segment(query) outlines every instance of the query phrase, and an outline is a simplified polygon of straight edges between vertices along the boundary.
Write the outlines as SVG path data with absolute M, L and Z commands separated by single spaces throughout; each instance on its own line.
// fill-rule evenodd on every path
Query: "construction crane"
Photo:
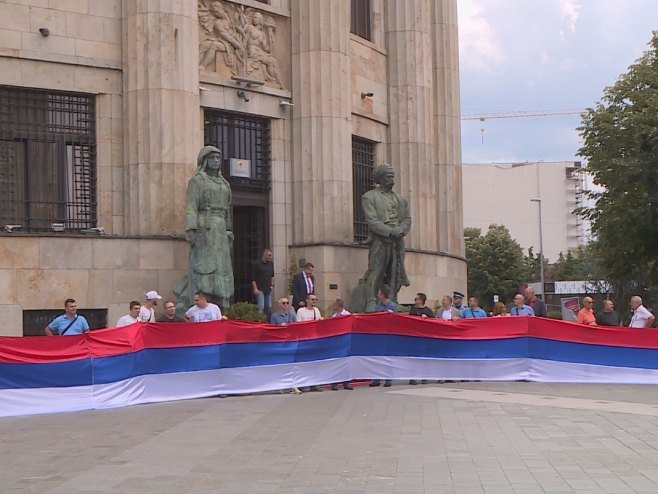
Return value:
M 529 117 L 539 117 L 565 115 L 575 115 L 584 113 L 587 109 L 577 108 L 572 108 L 570 109 L 547 110 L 539 111 L 522 111 L 504 112 L 484 114 L 479 114 L 465 115 L 460 118 L 463 120 L 477 120 L 484 121 L 490 119 L 518 118 Z
M 503 112 L 484 114 L 463 115 L 460 120 L 478 120 L 484 124 L 485 120 L 494 119 L 522 118 L 533 117 L 543 117 L 565 115 L 580 115 L 587 111 L 586 109 L 578 108 L 569 108 L 565 109 L 536 111 L 523 111 Z M 484 144 L 484 127 L 480 127 L 482 144 Z

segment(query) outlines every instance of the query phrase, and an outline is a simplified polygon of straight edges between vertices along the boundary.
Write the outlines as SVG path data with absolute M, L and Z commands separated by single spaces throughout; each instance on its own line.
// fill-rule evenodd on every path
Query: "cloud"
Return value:
M 601 98 L 604 88 L 614 83 L 646 49 L 658 17 L 658 0 L 516 0 L 457 0 L 460 41 L 460 81 L 462 110 L 464 114 L 508 113 L 524 110 L 555 110 L 563 108 L 584 108 L 592 106 Z M 582 144 L 575 129 L 582 123 L 577 115 L 560 117 L 514 118 L 488 120 L 483 124 L 470 120 L 462 122 L 462 155 L 465 162 L 520 161 L 544 159 L 573 160 Z
M 578 20 L 581 7 L 580 3 L 575 0 L 561 0 L 560 5 L 560 10 L 563 17 L 566 17 L 569 25 L 569 29 L 573 34 L 576 30 L 576 25 Z
M 459 5 L 459 22 L 460 62 L 463 68 L 468 68 L 483 72 L 493 72 L 506 57 L 501 41 L 489 20 L 484 16 L 482 7 L 478 1 L 472 0 L 460 0 Z

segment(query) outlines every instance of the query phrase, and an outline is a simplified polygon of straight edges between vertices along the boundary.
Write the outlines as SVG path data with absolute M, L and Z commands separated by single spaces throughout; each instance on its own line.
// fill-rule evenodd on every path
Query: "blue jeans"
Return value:
M 263 291 L 259 290 L 256 296 L 258 309 L 269 318 L 271 310 L 272 293 L 271 291 L 265 295 Z

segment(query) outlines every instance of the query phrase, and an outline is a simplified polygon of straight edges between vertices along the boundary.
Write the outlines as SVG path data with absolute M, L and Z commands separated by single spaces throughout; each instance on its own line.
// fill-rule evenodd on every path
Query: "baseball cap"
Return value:
M 153 291 L 147 291 L 145 295 L 147 300 L 151 300 L 162 299 L 162 295 L 161 297 L 157 292 L 158 291 L 151 290 Z

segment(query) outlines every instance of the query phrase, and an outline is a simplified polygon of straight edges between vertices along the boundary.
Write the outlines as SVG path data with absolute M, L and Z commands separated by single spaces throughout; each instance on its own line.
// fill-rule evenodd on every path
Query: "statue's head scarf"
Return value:
M 390 172 L 394 172 L 393 166 L 387 163 L 382 163 L 384 164 L 379 165 L 373 170 L 372 177 L 374 182 L 380 184 L 382 178 L 385 174 Z
M 205 159 L 209 154 L 214 153 L 219 153 L 221 159 L 222 154 L 221 150 L 214 146 L 205 146 L 198 152 L 197 163 L 198 171 L 205 171 Z

